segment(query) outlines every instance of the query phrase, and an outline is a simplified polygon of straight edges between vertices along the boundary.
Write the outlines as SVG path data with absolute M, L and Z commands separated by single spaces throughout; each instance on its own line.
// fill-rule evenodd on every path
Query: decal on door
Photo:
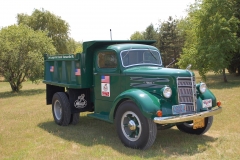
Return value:
M 101 95 L 106 97 L 110 97 L 110 76 L 101 76 Z

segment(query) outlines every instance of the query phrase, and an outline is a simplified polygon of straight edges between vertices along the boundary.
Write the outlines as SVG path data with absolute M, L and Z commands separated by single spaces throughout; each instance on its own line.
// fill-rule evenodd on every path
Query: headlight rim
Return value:
M 206 83 L 202 82 L 199 84 L 199 89 L 198 87 L 199 90 L 202 94 L 206 92 L 207 88 L 207 87 Z M 202 89 L 203 85 L 205 85 L 205 86 L 204 90 L 203 87 Z
M 164 98 L 170 98 L 172 95 L 172 89 L 170 87 L 166 86 L 161 89 L 161 93 Z M 164 92 L 168 89 L 169 89 L 170 93 L 168 93 Z M 170 95 L 167 95 L 168 94 Z

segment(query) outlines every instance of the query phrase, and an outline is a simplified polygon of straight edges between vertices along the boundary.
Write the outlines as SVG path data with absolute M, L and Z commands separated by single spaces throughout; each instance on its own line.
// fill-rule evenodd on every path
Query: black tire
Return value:
M 145 118 L 137 106 L 134 102 L 128 100 L 121 103 L 116 113 L 115 122 L 119 138 L 124 145 L 131 148 L 138 149 L 146 149 L 152 146 L 156 138 L 157 131 L 157 127 L 153 120 Z
M 54 119 L 55 123 L 62 126 L 67 126 L 69 124 L 71 116 L 70 104 L 69 100 L 67 96 L 64 92 L 59 92 L 55 93 L 52 99 L 52 112 Z
M 157 129 L 160 130 L 164 130 L 172 128 L 174 125 L 163 125 L 157 124 Z
M 73 113 L 75 114 L 71 114 L 70 123 L 71 124 L 75 125 L 79 122 L 80 114 L 81 113 Z
M 201 135 L 205 133 L 209 130 L 212 125 L 213 121 L 213 117 L 212 116 L 210 117 L 206 117 L 205 120 L 205 127 L 196 129 L 193 129 L 193 127 L 192 123 L 184 123 L 177 125 L 176 125 L 179 130 L 186 133 L 192 134 Z

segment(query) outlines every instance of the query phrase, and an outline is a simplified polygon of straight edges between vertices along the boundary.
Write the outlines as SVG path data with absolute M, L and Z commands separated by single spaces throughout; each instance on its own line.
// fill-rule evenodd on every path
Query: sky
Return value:
M 170 15 L 174 18 L 181 18 L 186 16 L 187 14 L 186 10 L 190 4 L 193 4 L 195 0 L 67 0 L 0 0 L 0 28 L 16 24 L 17 20 L 17 14 L 22 13 L 31 15 L 34 9 L 42 9 L 49 11 L 67 22 L 70 26 L 70 37 L 77 41 L 106 40 L 110 40 L 110 28 L 112 31 L 112 40 L 128 40 L 135 31 L 143 31 L 152 23 L 156 28 L 160 21 L 166 21 Z

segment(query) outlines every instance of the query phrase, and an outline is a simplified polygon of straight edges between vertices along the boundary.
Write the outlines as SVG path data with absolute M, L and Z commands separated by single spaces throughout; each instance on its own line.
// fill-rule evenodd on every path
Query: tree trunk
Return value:
M 9 82 L 12 90 L 12 92 L 19 92 L 21 88 L 21 84 L 16 85 L 14 82 Z
M 228 82 L 227 79 L 225 72 L 225 67 L 223 70 L 223 78 L 224 82 Z
M 240 76 L 240 65 L 236 68 L 238 68 L 236 74 L 238 76 Z

